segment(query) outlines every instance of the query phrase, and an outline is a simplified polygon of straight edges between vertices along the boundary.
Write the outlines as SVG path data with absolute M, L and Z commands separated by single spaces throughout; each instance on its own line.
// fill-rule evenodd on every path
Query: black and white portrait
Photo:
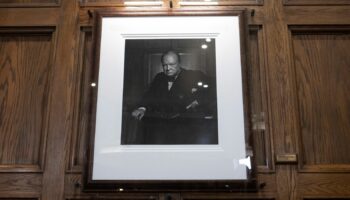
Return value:
M 127 39 L 125 42 L 125 51 L 124 74 L 123 97 L 122 129 L 121 142 L 122 145 L 133 145 L 137 144 L 144 145 L 181 145 L 218 144 L 217 96 L 216 87 L 215 44 L 215 39 L 205 38 L 199 39 L 147 39 L 149 40 Z

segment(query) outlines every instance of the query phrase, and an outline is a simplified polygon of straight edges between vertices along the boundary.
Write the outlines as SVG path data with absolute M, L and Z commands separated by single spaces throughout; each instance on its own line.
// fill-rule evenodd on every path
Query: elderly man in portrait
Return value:
M 142 121 L 144 125 L 142 144 L 218 144 L 217 123 L 216 86 L 215 82 L 202 72 L 198 70 L 189 70 L 182 68 L 179 53 L 172 51 L 168 51 L 162 55 L 161 60 L 163 68 L 163 72 L 158 73 L 153 80 L 147 92 L 145 93 L 136 109 L 132 112 L 132 116 L 136 119 Z

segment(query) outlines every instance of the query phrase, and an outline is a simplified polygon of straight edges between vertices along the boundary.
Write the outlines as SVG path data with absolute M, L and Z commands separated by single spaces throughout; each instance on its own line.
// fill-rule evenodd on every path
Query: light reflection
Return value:
M 202 82 L 198 82 L 197 84 L 198 86 L 202 86 L 204 84 Z
M 207 88 L 210 87 L 206 84 L 202 86 L 205 88 Z
M 211 42 L 211 38 L 206 38 L 206 42 L 209 42 L 207 43 Z
M 248 157 L 243 159 L 239 159 L 239 164 L 247 166 L 248 169 L 251 169 L 251 163 L 250 156 L 248 156 Z
M 200 47 L 203 49 L 207 49 L 208 47 L 208 45 L 204 44 Z
M 92 82 L 94 83 L 91 83 L 91 87 L 96 87 L 96 83 Z

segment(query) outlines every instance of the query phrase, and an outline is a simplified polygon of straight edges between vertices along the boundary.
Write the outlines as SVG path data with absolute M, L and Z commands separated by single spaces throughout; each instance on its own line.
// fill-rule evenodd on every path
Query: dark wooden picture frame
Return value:
M 95 144 L 96 120 L 98 94 L 96 84 L 98 85 L 99 82 L 101 42 L 102 33 L 102 19 L 105 17 L 116 17 L 120 18 L 127 17 L 181 17 L 198 16 L 196 17 L 215 16 L 237 16 L 239 20 L 239 34 L 242 87 L 241 89 L 243 101 L 244 134 L 245 140 L 251 137 L 250 126 L 248 89 L 247 83 L 248 77 L 248 72 L 246 66 L 247 56 L 247 26 L 245 18 L 246 10 L 200 10 L 174 10 L 170 11 L 160 10 L 153 10 L 149 11 L 97 11 L 95 15 L 94 44 L 94 67 L 91 73 L 84 77 L 90 80 L 91 85 L 86 85 L 84 91 L 90 93 L 88 102 L 91 108 L 85 112 L 89 117 L 88 132 L 89 130 L 88 157 L 86 164 L 86 170 L 84 190 L 88 192 L 140 192 L 163 191 L 225 191 L 229 192 L 236 191 L 242 192 L 247 191 L 256 191 L 257 187 L 255 175 L 255 170 L 254 157 L 252 153 L 252 141 L 245 141 L 245 153 L 252 159 L 247 161 L 252 165 L 250 169 L 246 168 L 247 178 L 242 180 L 234 179 L 209 179 L 211 180 L 199 179 L 180 180 L 172 179 L 146 179 L 134 180 L 111 179 L 107 180 L 93 179 L 93 172 Z M 181 163 L 184 165 L 188 163 Z

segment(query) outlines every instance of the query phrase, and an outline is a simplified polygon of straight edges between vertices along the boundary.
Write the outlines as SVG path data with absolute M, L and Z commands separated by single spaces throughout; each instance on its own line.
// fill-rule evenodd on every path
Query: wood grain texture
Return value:
M 298 182 L 297 189 L 301 196 L 306 196 L 311 197 L 309 196 L 322 197 L 324 198 L 329 197 L 340 197 L 344 198 L 345 197 L 350 198 L 350 174 L 348 173 L 325 174 L 315 173 L 303 173 L 299 175 L 297 182 Z
M 272 20 L 267 20 L 264 26 L 266 42 L 266 58 L 268 62 L 266 69 L 268 89 L 269 121 L 269 129 L 273 138 L 273 144 L 275 155 L 287 153 L 295 153 L 297 149 L 295 134 L 296 130 L 296 121 L 297 116 L 295 110 L 295 102 L 293 98 L 293 87 L 292 71 L 290 67 L 289 45 L 288 29 L 285 22 L 285 11 L 281 1 L 279 0 L 265 1 L 267 12 L 267 18 Z M 276 165 L 276 198 L 283 200 L 290 200 L 298 198 L 296 189 L 295 191 L 297 175 L 295 166 L 289 165 Z
M 323 25 L 343 25 L 350 24 L 350 14 L 348 5 L 340 5 L 338 6 L 284 6 L 283 12 L 284 20 L 287 25 L 298 25 L 296 24 L 305 25 L 318 25 L 316 24 Z
M 84 159 L 86 158 L 88 125 L 89 115 L 85 111 L 89 110 L 89 106 L 90 104 L 88 98 L 90 94 L 89 91 L 90 86 L 89 77 L 91 76 L 92 64 L 92 31 L 91 27 L 83 27 L 80 29 L 79 46 L 79 51 L 76 64 L 76 77 L 75 81 L 76 85 L 75 94 L 76 94 L 74 107 L 75 109 L 73 114 L 74 118 L 73 129 L 73 133 L 71 137 L 71 144 L 69 165 L 67 170 L 70 172 L 81 172 L 84 167 Z
M 119 8 L 126 7 L 148 7 L 153 8 L 157 7 L 160 8 L 164 8 L 169 7 L 169 2 L 171 1 L 166 0 L 163 2 L 160 0 L 145 0 L 137 1 L 133 0 L 129 1 L 119 0 L 83 0 L 79 3 L 81 7 L 121 7 Z M 174 0 L 172 5 L 176 8 L 182 7 L 183 8 L 187 7 L 202 6 L 209 6 L 213 5 L 218 6 L 260 6 L 264 4 L 264 0 L 223 0 L 212 2 L 208 1 L 196 0 Z M 129 4 L 124 2 L 137 3 L 135 4 Z
M 244 6 L 251 5 L 263 5 L 264 1 L 265 0 L 221 0 L 219 1 L 214 1 L 214 5 L 224 6 L 228 6 L 232 5 L 239 6 L 246 5 Z M 213 1 L 211 2 L 212 1 L 194 0 L 179 0 L 179 5 L 182 6 L 187 6 L 206 5 L 213 5 Z
M 38 200 L 38 198 L 20 198 L 13 197 L 9 198 L 0 198 L 0 200 Z
M 43 9 L 37 8 L 38 9 L 30 8 L 0 8 L 0 23 L 2 28 L 7 27 L 41 27 L 46 26 L 55 27 L 57 23 L 59 20 L 59 10 L 54 8 L 47 8 Z
M 0 139 L 1 143 L 0 160 L 0 168 L 10 165 L 16 168 L 16 165 L 28 165 L 37 166 L 39 171 L 43 162 L 44 149 L 46 141 L 46 123 L 47 121 L 49 84 L 51 67 L 50 64 L 50 57 L 52 53 L 52 40 L 51 35 L 11 35 L 1 34 L 0 37 Z
M 60 0 L 1 0 L 0 3 L 0 8 L 3 7 L 54 7 L 59 6 L 60 2 Z
M 347 142 L 350 141 L 350 81 L 349 77 L 350 71 L 350 59 L 347 52 L 350 52 L 350 32 L 322 32 L 302 33 L 292 35 L 294 61 L 296 76 L 296 82 L 300 123 L 300 129 L 302 149 L 302 164 L 307 165 L 338 164 L 350 164 L 350 158 L 348 152 L 350 152 L 350 147 Z
M 34 174 L 21 174 L 5 173 L 1 173 L 0 176 L 0 198 L 7 197 L 19 197 L 23 198 L 27 197 L 30 198 L 34 197 L 38 197 L 41 195 L 42 181 L 42 175 Z
M 284 5 L 294 5 L 303 6 L 307 6 L 314 5 L 312 6 L 321 5 L 328 5 L 326 6 L 333 5 L 349 5 L 350 3 L 350 1 L 348 0 L 284 0 Z
M 122 0 L 83 0 L 80 2 L 80 6 L 85 7 L 112 7 L 110 6 L 124 7 L 131 6 L 131 7 L 134 5 L 129 5 L 125 4 L 126 1 Z M 139 1 L 134 1 L 135 2 L 133 3 L 137 3 L 137 6 L 141 6 L 158 7 L 163 7 L 163 3 L 161 1 L 157 0 L 143 0 Z M 153 4 L 153 5 L 149 3 L 152 2 Z M 129 2 L 133 2 L 133 1 L 128 1 Z M 142 3 L 145 2 L 144 4 Z
M 278 0 L 273 0 L 266 3 L 270 12 L 268 17 L 275 20 L 269 21 L 264 27 L 266 35 L 266 59 L 268 59 L 268 65 L 266 69 L 268 84 L 268 96 L 270 127 L 270 131 L 272 131 L 274 142 L 274 149 L 276 154 L 291 153 L 296 151 L 295 135 L 296 127 L 295 119 L 296 119 L 294 107 L 292 84 L 290 64 L 290 59 L 288 54 L 289 50 L 289 43 L 288 30 L 285 24 L 282 2 Z
M 56 0 L 1 0 L 0 5 L 4 3 L 4 4 L 6 3 L 21 4 L 36 3 L 54 3 L 58 1 Z
M 259 197 L 254 197 L 253 195 L 247 194 L 217 194 L 213 196 L 211 195 L 206 195 L 198 196 L 200 195 L 188 197 L 186 196 L 181 199 L 183 200 L 273 200 L 276 198 L 268 197 L 263 197 L 265 196 Z
M 261 26 L 251 26 L 249 33 L 249 39 L 250 65 L 248 65 L 249 70 L 249 93 L 251 101 L 251 108 L 250 108 L 252 119 L 252 137 L 254 145 L 255 162 L 258 167 L 259 172 L 265 171 L 269 171 L 272 167 L 271 152 L 271 143 L 269 133 L 267 129 L 266 130 L 268 119 L 266 114 L 267 112 L 266 89 L 266 82 L 264 78 L 264 56 L 262 54 L 264 47 L 263 35 L 263 31 Z
M 62 200 L 64 197 L 64 177 L 66 166 L 67 156 L 66 156 L 70 146 L 67 140 L 68 136 L 71 132 L 72 124 L 72 115 L 74 94 L 75 90 L 74 79 L 74 74 L 75 70 L 74 65 L 76 43 L 75 39 L 77 36 L 77 22 L 78 4 L 76 1 L 68 0 L 62 0 L 61 3 L 59 25 L 58 23 L 55 57 L 53 64 L 54 75 L 52 81 L 51 97 L 50 107 L 51 111 L 49 117 L 50 119 L 48 127 L 48 133 L 46 155 L 45 170 L 43 176 L 42 200 Z

